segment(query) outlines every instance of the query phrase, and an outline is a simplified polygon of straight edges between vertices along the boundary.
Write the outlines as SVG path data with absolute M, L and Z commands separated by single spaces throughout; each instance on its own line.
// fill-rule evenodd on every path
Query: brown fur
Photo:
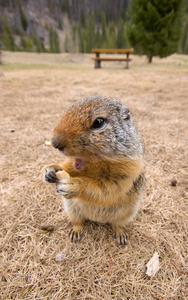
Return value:
M 101 135 L 101 131 L 95 131 L 95 143 L 91 141 L 92 137 L 87 133 L 91 133 L 90 128 L 93 121 L 92 116 L 95 113 L 95 100 L 93 104 L 87 103 L 83 106 L 83 102 L 77 105 L 74 105 L 64 113 L 62 119 L 54 130 L 53 135 L 58 141 L 58 147 L 64 149 L 67 156 L 65 160 L 59 165 L 53 164 L 46 167 L 44 171 L 44 176 L 48 175 L 50 171 L 64 170 L 70 175 L 70 179 L 62 180 L 58 185 L 58 192 L 64 196 L 63 202 L 65 210 L 69 218 L 73 225 L 70 235 L 72 241 L 80 240 L 80 232 L 86 219 L 106 223 L 111 223 L 115 231 L 117 243 L 124 245 L 126 242 L 126 236 L 124 229 L 127 223 L 130 222 L 138 211 L 143 192 L 144 176 L 144 162 L 142 153 L 139 149 L 137 156 L 133 155 L 132 157 L 125 155 L 124 156 L 116 154 L 107 155 L 96 150 L 96 143 L 99 150 L 106 144 Z M 84 159 L 84 164 L 78 171 L 75 167 L 75 156 Z M 102 107 L 100 110 L 100 117 L 106 118 L 109 112 Z M 88 151 L 84 149 L 89 146 Z M 90 113 L 93 108 L 94 113 Z M 112 148 L 113 152 L 117 151 Z

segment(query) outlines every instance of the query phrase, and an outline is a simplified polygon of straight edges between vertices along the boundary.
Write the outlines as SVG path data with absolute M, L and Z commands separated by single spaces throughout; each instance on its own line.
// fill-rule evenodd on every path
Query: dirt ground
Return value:
M 62 55 L 13 53 L 3 52 L 2 57 L 4 65 L 0 67 L 0 133 L 1 137 L 0 148 L 1 155 L 0 160 L 0 204 L 0 299 L 58 299 L 144 300 L 153 299 L 164 300 L 187 299 L 188 295 L 187 235 L 188 223 L 188 66 L 188 56 L 174 55 L 165 59 L 154 59 L 154 63 L 149 65 L 143 57 L 134 57 L 129 70 L 125 70 L 122 63 L 105 63 L 103 69 L 95 70 L 90 55 L 80 55 L 60 54 Z M 64 109 L 77 100 L 95 93 L 118 98 L 130 108 L 145 146 L 146 172 L 146 185 L 145 196 L 139 213 L 127 229 L 129 238 L 127 246 L 123 248 L 116 246 L 111 227 L 107 225 L 89 222 L 85 225 L 81 242 L 73 245 L 67 237 L 71 226 L 63 210 L 60 196 L 56 194 L 55 186 L 42 181 L 41 170 L 44 165 L 62 160 L 58 151 L 45 143 L 50 140 L 52 130 L 58 122 Z M 152 279 L 145 274 L 145 266 L 155 252 L 159 252 L 160 270 Z M 44 224 L 54 225 L 54 231 L 49 232 L 41 229 Z M 62 253 L 62 261 L 58 262 L 54 259 L 58 253 Z M 171 184 L 173 180 L 177 181 L 176 187 Z

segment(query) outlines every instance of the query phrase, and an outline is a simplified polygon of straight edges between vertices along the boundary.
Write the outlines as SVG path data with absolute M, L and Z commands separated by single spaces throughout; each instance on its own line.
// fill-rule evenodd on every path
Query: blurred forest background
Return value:
M 127 27 L 130 22 L 131 14 L 129 11 L 131 0 L 75 0 L 0 0 L 0 45 L 2 50 L 18 51 L 41 52 L 51 52 L 55 53 L 64 52 L 71 52 L 90 53 L 92 48 L 127 48 L 135 46 L 129 42 L 132 40 L 128 37 Z M 183 12 L 181 12 L 181 24 L 183 28 L 180 41 L 177 48 L 178 53 L 188 54 L 188 0 L 179 2 L 184 2 Z M 173 0 L 161 1 L 161 5 L 169 3 L 178 2 Z M 176 36 L 180 29 L 178 25 L 176 28 Z M 139 53 L 139 49 L 135 48 L 135 53 Z

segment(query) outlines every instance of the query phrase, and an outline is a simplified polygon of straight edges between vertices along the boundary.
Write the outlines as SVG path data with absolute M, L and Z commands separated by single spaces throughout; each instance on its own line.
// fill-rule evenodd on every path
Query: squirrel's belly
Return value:
M 112 221 L 113 220 L 117 219 L 120 214 L 122 214 L 122 208 L 120 207 L 98 207 L 94 205 L 87 204 L 83 204 L 85 205 L 82 205 L 82 212 L 85 218 L 86 219 L 90 219 L 88 220 L 104 223 L 111 223 Z
M 78 220 L 82 218 L 102 223 L 115 223 L 121 221 L 126 223 L 130 221 L 135 213 L 135 208 L 118 206 L 105 207 L 97 206 L 88 203 L 84 203 L 78 199 L 68 199 L 63 198 L 63 204 L 65 211 L 69 217 L 70 221 L 74 221 Z

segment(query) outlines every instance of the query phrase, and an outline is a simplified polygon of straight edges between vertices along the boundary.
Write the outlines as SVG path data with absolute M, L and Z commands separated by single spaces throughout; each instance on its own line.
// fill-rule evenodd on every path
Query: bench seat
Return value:
M 125 58 L 113 57 L 115 58 L 109 57 L 110 58 L 106 57 L 95 57 L 97 58 L 92 58 L 93 60 L 102 61 L 100 60 L 107 61 L 130 61 L 133 59 L 129 58 Z
M 129 66 L 129 62 L 133 59 L 129 58 L 129 54 L 133 52 L 133 49 L 92 49 L 92 53 L 95 53 L 96 55 L 96 57 L 91 59 L 94 60 L 95 64 L 95 68 L 101 68 L 101 61 L 125 61 L 126 63 L 126 67 L 128 70 Z M 99 55 L 103 53 L 124 54 L 126 54 L 126 57 L 107 57 L 102 57 Z

